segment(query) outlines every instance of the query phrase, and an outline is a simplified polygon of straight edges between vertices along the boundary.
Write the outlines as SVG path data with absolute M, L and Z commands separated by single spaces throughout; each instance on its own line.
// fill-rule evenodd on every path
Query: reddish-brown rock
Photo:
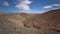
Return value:
M 44 13 L 42 14 L 38 14 L 33 17 L 28 19 L 25 21 L 24 22 L 25 27 L 32 28 L 42 29 L 47 30 L 51 30 L 55 31 L 60 32 L 60 9 L 55 9 L 57 10 L 52 10 Z

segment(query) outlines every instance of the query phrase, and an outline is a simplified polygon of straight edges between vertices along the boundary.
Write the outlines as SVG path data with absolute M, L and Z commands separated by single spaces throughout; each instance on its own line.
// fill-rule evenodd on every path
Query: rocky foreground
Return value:
M 58 10 L 53 10 L 40 14 L 33 14 L 19 13 L 0 13 L 0 34 L 60 34 L 60 9 L 56 9 Z

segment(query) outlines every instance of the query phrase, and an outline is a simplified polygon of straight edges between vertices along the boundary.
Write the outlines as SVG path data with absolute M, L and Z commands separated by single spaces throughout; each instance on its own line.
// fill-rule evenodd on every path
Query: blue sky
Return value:
M 60 8 L 60 0 L 0 0 L 0 11 L 5 12 L 10 12 L 8 13 L 13 12 L 14 13 L 19 12 L 32 13 L 41 13 L 45 12 L 49 10 L 56 9 Z

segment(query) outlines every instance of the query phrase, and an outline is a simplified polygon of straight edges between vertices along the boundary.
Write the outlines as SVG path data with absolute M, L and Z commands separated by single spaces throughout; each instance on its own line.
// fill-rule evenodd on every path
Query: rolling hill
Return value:
M 53 10 L 40 14 L 35 14 L 21 13 L 0 13 L 0 34 L 60 34 L 60 9 L 55 9 L 57 10 Z
M 42 14 L 38 14 L 31 18 L 26 20 L 25 22 L 24 20 L 25 27 L 30 28 L 34 28 L 46 30 L 50 30 L 60 32 L 60 9 L 55 9 L 57 10 L 52 10 L 44 13 Z

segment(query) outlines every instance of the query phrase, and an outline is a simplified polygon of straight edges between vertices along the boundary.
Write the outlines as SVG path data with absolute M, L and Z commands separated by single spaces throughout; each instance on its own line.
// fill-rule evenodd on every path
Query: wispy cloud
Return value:
M 51 5 L 42 7 L 45 9 L 54 8 L 56 7 L 60 7 L 60 4 L 53 4 Z
M 60 4 L 51 4 L 54 6 L 60 6 Z
M 4 6 L 9 6 L 9 3 L 6 1 L 5 1 L 1 4 Z
M 24 12 L 28 12 L 30 9 L 29 3 L 30 5 L 32 2 L 33 1 L 25 0 L 18 0 L 18 3 L 15 7 L 22 10 Z
M 44 6 L 43 8 L 45 9 L 54 7 L 52 6 Z

